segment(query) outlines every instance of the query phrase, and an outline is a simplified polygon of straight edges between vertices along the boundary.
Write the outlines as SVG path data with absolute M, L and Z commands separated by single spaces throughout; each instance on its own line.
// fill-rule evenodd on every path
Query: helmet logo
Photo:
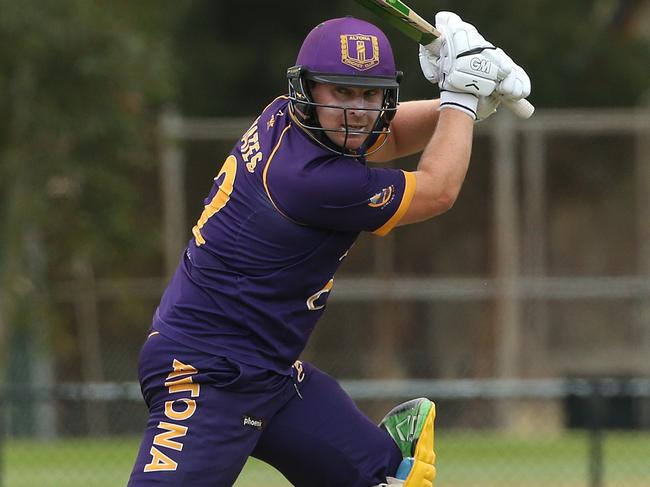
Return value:
M 364 71 L 372 68 L 380 63 L 379 54 L 379 45 L 378 38 L 372 35 L 358 34 L 344 34 L 340 36 L 341 42 L 341 59 L 342 63 L 350 66 L 360 71 Z

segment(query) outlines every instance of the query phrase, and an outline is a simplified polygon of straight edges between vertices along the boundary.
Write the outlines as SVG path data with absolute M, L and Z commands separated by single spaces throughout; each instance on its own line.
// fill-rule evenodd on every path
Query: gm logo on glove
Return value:
M 483 57 L 473 57 L 470 62 L 471 69 L 477 72 L 488 74 L 490 73 L 491 65 L 492 63 Z

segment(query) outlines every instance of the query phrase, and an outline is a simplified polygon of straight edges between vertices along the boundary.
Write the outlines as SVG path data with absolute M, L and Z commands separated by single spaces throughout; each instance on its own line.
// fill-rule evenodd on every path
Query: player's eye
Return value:
M 382 93 L 378 90 L 366 90 L 363 94 L 363 96 L 365 96 L 367 100 L 375 100 L 381 97 Z
M 349 96 L 351 92 L 351 91 L 349 88 L 345 87 L 337 87 L 336 90 L 337 93 L 343 96 Z

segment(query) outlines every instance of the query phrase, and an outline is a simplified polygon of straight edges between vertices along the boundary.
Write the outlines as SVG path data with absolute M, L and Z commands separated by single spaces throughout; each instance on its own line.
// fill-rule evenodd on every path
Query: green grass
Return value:
M 590 437 L 585 434 L 574 433 L 555 437 L 543 435 L 540 439 L 527 438 L 510 438 L 493 434 L 479 434 L 474 432 L 465 434 L 437 434 L 438 486 L 497 487 L 511 486 L 540 487 L 588 487 L 590 478 Z M 606 436 L 603 443 L 603 487 L 650 487 L 650 433 L 611 433 Z
M 581 434 L 518 438 L 511 438 L 494 433 L 453 433 L 441 432 L 436 437 L 439 471 L 436 487 L 588 487 L 589 451 L 588 436 Z M 114 438 L 109 439 L 72 439 L 49 442 L 39 442 L 27 440 L 10 440 L 5 443 L 3 463 L 4 479 L 3 487 L 125 487 L 139 441 L 134 438 Z M 608 433 L 603 444 L 603 451 L 605 462 L 603 487 L 650 487 L 650 433 Z M 250 460 L 235 487 L 286 487 L 290 485 L 281 474 L 261 462 Z
M 112 438 L 110 439 L 70 439 L 47 442 L 39 442 L 31 440 L 9 440 L 4 444 L 3 477 L 4 482 L 0 482 L 0 487 L 124 487 L 127 482 L 139 444 L 139 438 Z M 282 487 L 290 485 L 279 472 L 264 463 L 251 459 L 237 482 L 235 487 L 250 487 L 262 485 L 266 487 Z

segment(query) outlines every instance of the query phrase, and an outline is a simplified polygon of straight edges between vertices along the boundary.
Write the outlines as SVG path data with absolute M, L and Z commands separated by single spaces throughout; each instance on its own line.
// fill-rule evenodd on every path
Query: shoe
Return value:
M 435 409 L 435 403 L 425 398 L 417 398 L 399 405 L 392 409 L 382 420 L 379 426 L 388 433 L 395 442 L 402 454 L 403 459 L 396 473 L 395 478 L 405 480 L 405 486 L 414 487 L 431 486 L 435 477 L 434 429 Z

